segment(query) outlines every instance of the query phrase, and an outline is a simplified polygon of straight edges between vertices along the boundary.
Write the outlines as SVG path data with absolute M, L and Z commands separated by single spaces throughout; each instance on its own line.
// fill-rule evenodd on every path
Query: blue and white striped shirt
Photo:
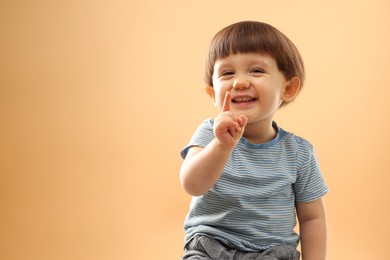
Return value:
M 308 202 L 322 197 L 328 190 L 321 173 L 317 159 L 311 144 L 302 138 L 283 130 L 274 123 L 273 125 L 278 131 L 277 136 L 271 141 L 261 144 L 252 144 L 242 138 L 234 149 L 220 178 L 208 192 L 201 196 L 193 197 L 190 206 L 190 210 L 185 220 L 186 244 L 197 235 L 203 235 L 211 237 L 230 247 L 245 251 L 256 251 L 283 244 L 297 246 L 300 237 L 293 231 L 296 224 L 295 202 Z M 190 142 L 181 153 L 184 159 L 191 146 L 197 146 L 204 147 L 214 139 L 213 128 L 214 119 L 208 119 L 201 124 L 194 134 Z

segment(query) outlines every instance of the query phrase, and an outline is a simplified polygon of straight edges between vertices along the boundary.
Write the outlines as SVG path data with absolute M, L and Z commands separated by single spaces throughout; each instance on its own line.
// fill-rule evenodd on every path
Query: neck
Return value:
M 248 142 L 255 144 L 259 144 L 264 143 L 270 141 L 275 138 L 277 134 L 277 130 L 272 126 L 272 121 L 263 124 L 259 123 L 253 124 L 249 124 L 245 127 L 245 131 L 243 136 L 247 139 Z

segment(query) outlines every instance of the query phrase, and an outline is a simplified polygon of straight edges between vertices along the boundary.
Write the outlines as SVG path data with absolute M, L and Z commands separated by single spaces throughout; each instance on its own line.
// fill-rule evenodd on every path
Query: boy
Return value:
M 322 197 L 327 191 L 313 148 L 309 142 L 282 129 L 273 120 L 276 111 L 295 99 L 303 85 L 304 79 L 304 67 L 300 54 L 292 42 L 278 30 L 270 25 L 259 22 L 245 21 L 230 25 L 216 34 L 211 43 L 206 62 L 206 91 L 220 112 L 216 118 L 204 121 L 197 130 L 188 145 L 181 153 L 184 160 L 180 173 L 180 180 L 185 191 L 193 196 L 185 223 L 186 239 L 184 259 L 299 259 L 300 254 L 296 249 L 300 239 L 303 260 L 326 259 L 326 224 L 325 211 Z M 300 237 L 294 231 L 297 213 L 300 230 Z

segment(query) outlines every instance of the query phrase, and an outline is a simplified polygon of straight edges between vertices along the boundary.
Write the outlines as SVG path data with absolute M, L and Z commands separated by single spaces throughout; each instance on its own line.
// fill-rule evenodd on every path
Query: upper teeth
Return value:
M 252 100 L 252 98 L 248 97 L 244 97 L 240 98 L 235 98 L 234 101 L 237 102 L 248 102 Z

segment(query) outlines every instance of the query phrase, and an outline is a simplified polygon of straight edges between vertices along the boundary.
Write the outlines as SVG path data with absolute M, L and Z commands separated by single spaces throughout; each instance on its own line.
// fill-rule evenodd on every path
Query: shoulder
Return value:
M 292 146 L 300 152 L 305 152 L 312 151 L 313 149 L 313 145 L 306 139 L 291 132 L 286 131 L 281 128 L 279 128 L 280 133 L 281 132 L 283 136 L 282 140 L 283 144 L 287 145 Z
M 209 128 L 211 128 L 212 130 L 214 123 L 214 119 L 212 118 L 208 118 L 204 120 L 200 125 L 200 127 Z
M 198 127 L 194 133 L 192 138 L 198 137 L 201 136 L 206 136 L 213 135 L 213 131 L 214 119 L 210 118 L 204 120 Z
M 180 152 L 183 159 L 184 158 L 185 158 L 187 154 L 189 149 L 194 146 L 204 147 L 210 142 L 214 139 L 214 135 L 213 130 L 214 119 L 208 119 L 204 120 L 198 127 L 193 134 L 190 141 L 184 149 Z
M 284 129 L 279 130 L 284 132 L 284 136 L 282 139 L 282 144 L 285 150 L 286 149 L 287 149 L 289 153 L 293 153 L 295 155 L 295 159 L 298 167 L 299 168 L 307 162 L 311 160 L 316 160 L 316 157 L 315 153 L 314 148 L 311 142 L 304 138 L 293 133 L 285 131 Z

